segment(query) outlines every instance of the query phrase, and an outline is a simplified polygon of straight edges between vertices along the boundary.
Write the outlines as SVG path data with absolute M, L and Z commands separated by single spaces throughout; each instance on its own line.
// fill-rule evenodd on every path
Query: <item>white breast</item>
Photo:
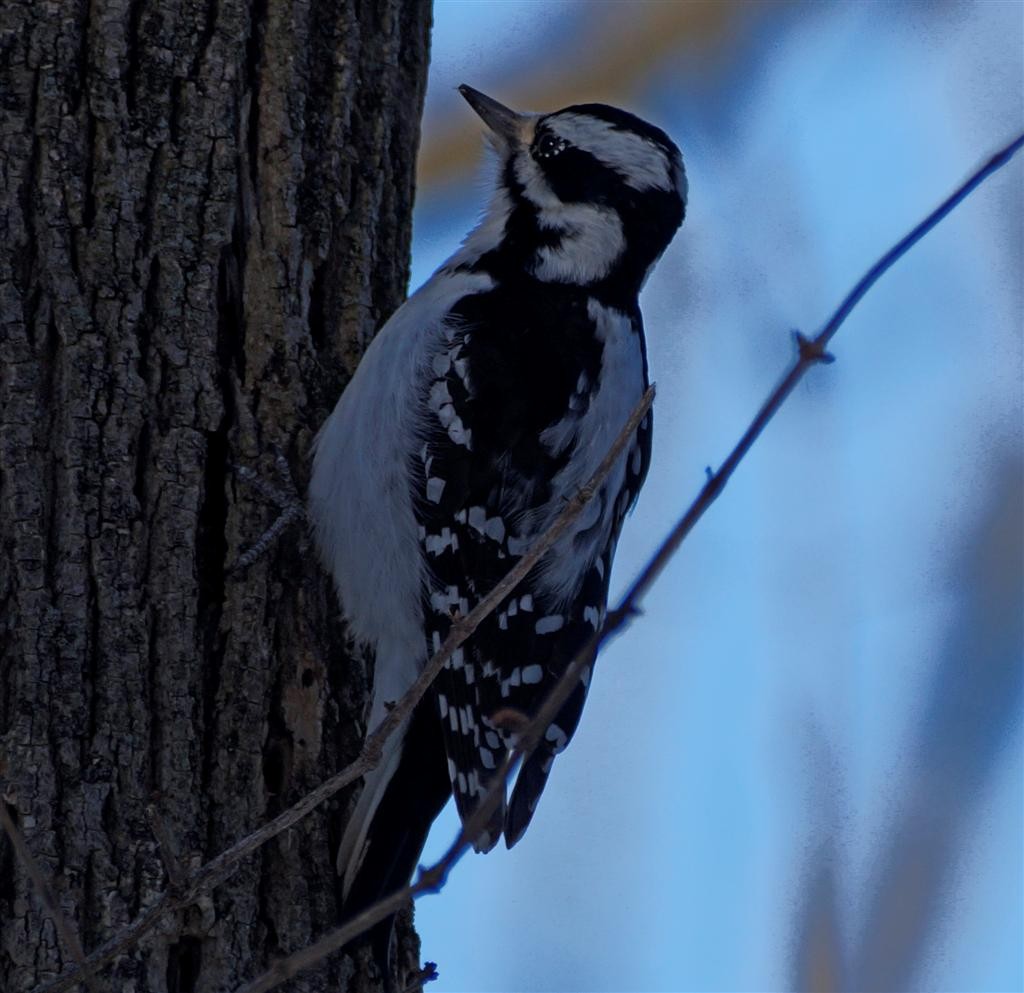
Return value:
M 310 510 L 316 541 L 323 560 L 335 579 L 341 605 L 353 634 L 377 653 L 377 676 L 386 675 L 389 685 L 376 685 L 371 726 L 382 716 L 385 701 L 397 699 L 418 673 L 426 653 L 420 599 L 425 577 L 413 507 L 409 467 L 419 446 L 420 384 L 428 377 L 424 369 L 444 342 L 443 319 L 460 297 L 489 290 L 494 282 L 485 274 L 460 273 L 436 275 L 400 307 L 374 339 L 335 408 L 317 436 L 309 494 Z

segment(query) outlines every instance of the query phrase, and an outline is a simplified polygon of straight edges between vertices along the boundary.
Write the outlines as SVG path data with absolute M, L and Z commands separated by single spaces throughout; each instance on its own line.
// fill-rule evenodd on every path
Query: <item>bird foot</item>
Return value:
M 250 467 L 235 464 L 233 468 L 236 475 L 254 488 L 279 510 L 278 516 L 256 541 L 238 557 L 228 571 L 231 576 L 243 572 L 261 558 L 276 542 L 281 535 L 294 521 L 306 519 L 305 506 L 299 494 L 286 458 L 279 449 L 275 449 L 275 467 L 278 478 L 276 486 L 262 478 Z

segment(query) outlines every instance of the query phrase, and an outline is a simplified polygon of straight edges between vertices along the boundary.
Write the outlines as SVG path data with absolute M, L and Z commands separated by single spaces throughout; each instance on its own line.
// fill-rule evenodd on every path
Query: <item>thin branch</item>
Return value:
M 816 336 L 808 340 L 798 332 L 794 333 L 798 348 L 797 359 L 762 406 L 746 431 L 717 472 L 710 474 L 700 493 L 635 581 L 623 600 L 629 603 L 648 588 L 707 509 L 720 494 L 737 466 L 779 408 L 812 365 L 833 361 L 826 347 L 855 306 L 886 271 L 992 174 L 1005 165 L 1024 145 L 1024 133 L 998 152 L 974 173 L 908 234 L 874 264 L 847 295 Z
M 481 799 L 447 851 L 433 866 L 421 869 L 415 882 L 379 901 L 312 944 L 279 961 L 258 978 L 238 989 L 237 993 L 265 993 L 339 949 L 422 893 L 439 891 L 449 873 L 477 836 L 487 829 L 492 814 L 505 794 L 508 778 L 519 761 L 528 758 L 572 692 L 598 646 L 626 627 L 639 611 L 639 604 L 691 529 L 720 494 L 733 471 L 811 365 L 833 361 L 825 348 L 857 303 L 880 277 L 903 255 L 990 175 L 1003 166 L 1024 144 L 1024 134 L 994 156 L 887 253 L 857 283 L 813 340 L 795 332 L 797 354 L 794 363 L 764 404 L 718 471 L 711 474 L 694 501 L 608 616 L 600 633 L 595 632 L 572 660 L 539 709 L 521 731 L 515 748 L 508 751 Z
M 71 926 L 60 909 L 55 897 L 42 871 L 10 814 L 6 801 L 0 794 L 0 824 L 7 835 L 16 853 L 24 865 L 43 904 L 53 923 L 62 943 L 75 961 L 82 979 L 93 993 L 98 993 L 94 971 L 86 962 L 84 952 L 76 932 Z
M 1007 164 L 1024 145 L 1023 133 L 994 155 L 981 167 L 973 173 L 931 213 L 868 270 L 842 302 L 814 341 L 822 347 L 828 343 L 848 316 L 852 309 L 885 272 L 931 230 L 935 227 L 979 186 L 993 174 Z
M 295 824 L 321 803 L 372 770 L 381 760 L 383 746 L 387 739 L 411 714 L 451 655 L 506 598 L 568 529 L 584 509 L 622 454 L 652 404 L 655 392 L 653 385 L 644 394 L 605 457 L 585 486 L 567 503 L 557 518 L 490 593 L 469 613 L 455 622 L 441 647 L 430 659 L 417 679 L 366 740 L 357 759 L 322 783 L 290 808 L 239 841 L 199 868 L 176 890 L 173 885 L 145 912 L 125 929 L 92 952 L 85 961 L 94 969 L 121 953 L 148 932 L 164 914 L 186 907 L 201 893 L 215 886 L 245 858 L 272 838 Z M 75 969 L 36 989 L 35 993 L 60 993 L 81 980 L 81 969 Z

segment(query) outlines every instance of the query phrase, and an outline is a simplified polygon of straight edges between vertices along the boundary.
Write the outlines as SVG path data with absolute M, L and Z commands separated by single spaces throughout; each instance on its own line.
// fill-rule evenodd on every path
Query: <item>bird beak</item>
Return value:
M 511 145 L 517 144 L 523 140 L 526 125 L 532 121 L 533 115 L 519 114 L 468 85 L 463 84 L 458 87 L 460 93 L 496 137 Z

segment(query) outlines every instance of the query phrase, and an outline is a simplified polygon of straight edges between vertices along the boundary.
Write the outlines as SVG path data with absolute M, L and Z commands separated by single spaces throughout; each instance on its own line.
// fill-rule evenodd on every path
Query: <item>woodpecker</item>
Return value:
M 485 124 L 497 159 L 497 181 L 485 215 L 459 248 L 382 326 L 316 440 L 310 491 L 310 513 L 321 558 L 333 576 L 346 623 L 375 659 L 366 731 L 373 730 L 443 642 L 455 616 L 466 614 L 494 587 L 596 469 L 649 383 L 639 291 L 684 218 L 688 184 L 679 150 L 662 130 L 625 111 L 601 104 L 580 104 L 547 114 L 517 113 L 465 84 L 459 91 Z M 510 733 L 493 715 L 507 707 L 531 715 L 574 656 L 604 622 L 612 560 L 623 521 L 645 480 L 651 455 L 652 420 L 649 412 L 613 470 L 572 528 L 452 658 L 410 719 L 388 740 L 382 763 L 367 778 L 336 855 L 343 900 L 353 912 L 409 880 L 433 820 L 453 793 L 460 818 L 467 820 L 510 746 Z M 557 754 L 567 745 L 577 727 L 590 679 L 590 665 L 475 846 L 514 845 L 527 829 Z

